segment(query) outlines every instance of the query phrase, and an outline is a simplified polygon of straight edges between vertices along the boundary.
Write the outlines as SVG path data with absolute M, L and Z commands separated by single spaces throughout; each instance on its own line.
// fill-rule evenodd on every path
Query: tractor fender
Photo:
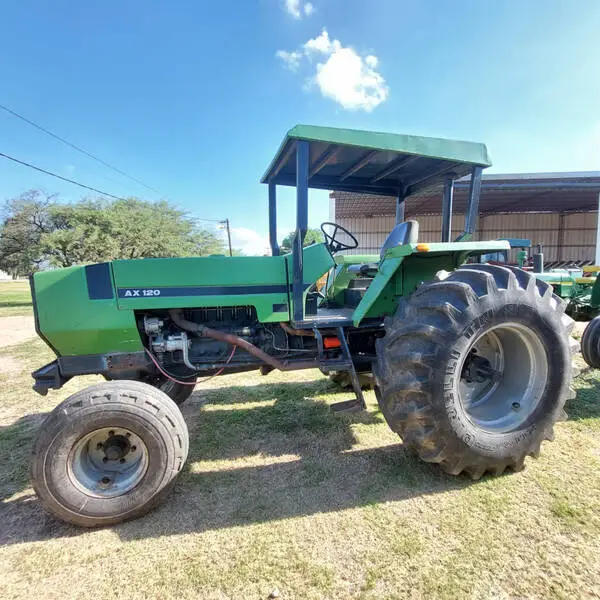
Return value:
M 357 327 L 366 316 L 380 317 L 394 313 L 396 298 L 412 293 L 422 282 L 434 279 L 436 273 L 441 270 L 452 271 L 466 262 L 469 257 L 492 252 L 510 250 L 508 241 L 495 240 L 483 242 L 460 242 L 405 244 L 393 247 L 388 250 L 380 263 L 378 272 L 353 314 L 353 324 Z

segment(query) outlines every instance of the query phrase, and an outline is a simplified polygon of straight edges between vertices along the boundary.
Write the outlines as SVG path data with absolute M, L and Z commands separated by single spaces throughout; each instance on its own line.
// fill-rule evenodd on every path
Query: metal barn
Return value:
M 477 229 L 474 240 L 506 237 L 531 239 L 532 244 L 542 243 L 547 263 L 560 264 L 575 262 L 582 264 L 600 264 L 600 233 L 598 225 L 598 211 L 600 200 L 600 171 L 563 173 L 494 174 L 483 175 Z M 397 201 L 396 197 L 374 196 L 333 191 L 330 195 L 330 219 L 347 228 L 357 236 L 360 245 L 354 252 L 377 253 L 395 223 Z M 442 188 L 406 198 L 404 205 L 404 219 L 417 219 L 420 226 L 419 238 L 423 241 L 439 241 L 442 227 Z M 463 229 L 469 182 L 468 177 L 454 183 L 452 234 L 455 238 Z

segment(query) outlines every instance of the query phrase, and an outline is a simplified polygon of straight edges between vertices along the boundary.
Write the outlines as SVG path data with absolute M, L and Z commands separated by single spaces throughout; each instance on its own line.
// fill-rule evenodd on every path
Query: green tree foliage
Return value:
M 15 275 L 22 275 L 49 266 L 67 267 L 76 264 L 107 261 L 124 258 L 173 257 L 225 253 L 224 243 L 217 234 L 198 227 L 193 218 L 164 201 L 154 203 L 133 198 L 113 201 L 104 199 L 86 200 L 70 204 L 59 203 L 38 191 L 31 191 L 5 204 L 0 236 L 0 268 Z
M 308 228 L 306 234 L 303 245 L 305 247 L 314 243 L 322 243 L 324 239 L 323 235 L 320 229 L 316 228 Z M 280 246 L 281 251 L 286 253 L 291 252 L 294 236 L 295 232 L 290 232 L 283 240 Z
M 14 275 L 23 275 L 37 270 L 44 261 L 40 251 L 40 243 L 42 235 L 52 230 L 52 225 L 49 213 L 49 208 L 55 199 L 39 191 L 32 191 L 23 194 L 18 198 L 8 200 L 3 207 L 2 216 L 2 226 L 0 230 L 0 269 Z

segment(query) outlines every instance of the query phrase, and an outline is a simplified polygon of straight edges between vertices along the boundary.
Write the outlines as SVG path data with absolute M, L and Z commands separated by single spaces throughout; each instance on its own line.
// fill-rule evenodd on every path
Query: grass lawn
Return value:
M 32 303 L 29 284 L 29 281 L 7 281 L 5 282 L 0 282 L 0 317 L 22 315 L 32 315 Z
M 2 351 L 0 377 L 0 597 L 5 598 L 129 598 L 260 599 L 277 589 L 281 599 L 301 598 L 378 599 L 387 598 L 600 598 L 600 378 L 589 371 L 577 379 L 577 397 L 568 406 L 572 419 L 557 426 L 555 443 L 546 443 L 538 460 L 528 459 L 525 472 L 475 482 L 449 476 L 405 453 L 400 440 L 386 426 L 371 391 L 367 394 L 368 412 L 351 416 L 331 415 L 327 404 L 348 397 L 318 372 L 259 375 L 243 374 L 214 379 L 196 391 L 184 410 L 192 434 L 189 462 L 173 493 L 162 507 L 140 520 L 101 530 L 83 531 L 56 521 L 41 510 L 27 480 L 28 456 L 33 438 L 46 413 L 62 398 L 97 379 L 81 378 L 44 398 L 32 392 L 29 371 L 51 359 L 51 352 L 38 339 Z

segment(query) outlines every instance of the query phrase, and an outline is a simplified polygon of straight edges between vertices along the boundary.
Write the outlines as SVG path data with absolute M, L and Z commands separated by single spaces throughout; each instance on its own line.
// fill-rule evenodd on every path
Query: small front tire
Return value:
M 141 516 L 156 506 L 167 494 L 181 470 L 187 457 L 189 443 L 187 426 L 176 405 L 166 394 L 145 383 L 119 380 L 98 384 L 73 394 L 54 409 L 43 423 L 35 443 L 31 463 L 31 480 L 35 491 L 46 510 L 63 521 L 85 527 L 112 525 Z
M 178 383 L 162 375 L 155 375 L 151 376 L 146 376 L 142 381 L 162 391 L 179 406 L 186 402 L 192 394 L 194 392 L 196 380 L 195 378 L 189 380 L 189 383 Z
M 168 379 L 164 379 L 157 387 L 166 394 L 178 405 L 182 405 L 192 394 L 194 390 L 194 385 L 190 385 L 182 383 L 178 383 Z

